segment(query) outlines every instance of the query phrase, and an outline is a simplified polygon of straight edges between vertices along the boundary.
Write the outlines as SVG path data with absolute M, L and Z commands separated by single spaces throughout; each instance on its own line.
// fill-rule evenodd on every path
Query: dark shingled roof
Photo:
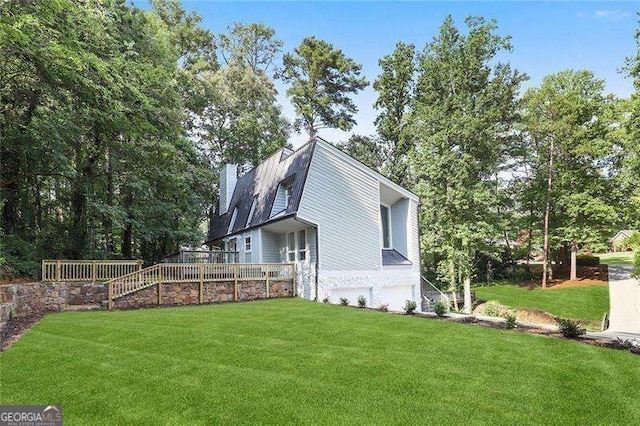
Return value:
M 412 263 L 400 253 L 394 249 L 382 249 L 382 262 L 383 266 L 411 265 Z
M 217 208 L 211 219 L 208 238 L 208 243 L 232 234 L 292 215 L 297 212 L 314 148 L 316 142 L 311 142 L 294 151 L 283 148 L 238 179 L 228 210 L 225 214 L 219 216 Z M 290 181 L 292 185 L 292 191 L 290 201 L 287 209 L 273 217 L 270 216 L 279 185 L 285 181 Z M 246 222 L 255 196 L 257 201 L 253 219 L 251 223 Z M 237 206 L 238 212 L 233 229 L 229 231 L 228 229 L 232 214 Z

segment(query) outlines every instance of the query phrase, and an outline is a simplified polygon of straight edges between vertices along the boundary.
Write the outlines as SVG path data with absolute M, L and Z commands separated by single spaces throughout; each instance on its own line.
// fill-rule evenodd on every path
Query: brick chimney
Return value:
M 220 177 L 219 208 L 219 215 L 225 214 L 228 211 L 238 178 L 237 177 L 237 171 L 238 167 L 237 164 L 225 164 L 220 171 Z

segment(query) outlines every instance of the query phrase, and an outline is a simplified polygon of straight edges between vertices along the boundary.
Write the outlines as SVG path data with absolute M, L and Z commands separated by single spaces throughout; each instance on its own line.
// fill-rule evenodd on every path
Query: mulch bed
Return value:
M 0 332 L 0 352 L 4 352 L 15 342 L 21 337 L 33 326 L 40 321 L 40 319 L 46 314 L 43 312 L 39 312 L 26 317 L 16 317 L 9 320 L 5 325 Z
M 599 339 L 588 337 L 580 337 L 576 339 L 568 339 L 558 332 L 547 329 L 528 326 L 518 324 L 512 331 L 536 335 L 538 335 L 575 341 L 596 346 L 628 351 L 640 356 L 640 347 L 631 345 L 629 341 L 605 339 Z M 488 321 L 480 320 L 473 316 L 459 318 L 439 317 L 431 313 L 420 313 L 415 315 L 424 318 L 436 319 L 444 321 L 449 321 L 474 325 L 476 326 L 489 327 L 501 329 L 506 329 L 505 324 Z

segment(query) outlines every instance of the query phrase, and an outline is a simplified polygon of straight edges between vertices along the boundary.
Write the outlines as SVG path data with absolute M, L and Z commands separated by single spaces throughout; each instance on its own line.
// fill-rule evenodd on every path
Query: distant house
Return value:
M 238 179 L 236 165 L 228 164 L 223 167 L 220 178 L 220 203 L 211 221 L 207 245 L 238 254 L 239 263 L 296 262 L 298 271 L 298 292 L 301 297 L 318 300 L 328 298 L 332 304 L 345 297 L 354 305 L 360 295 L 366 297 L 368 306 L 377 307 L 381 304 L 389 304 L 389 308 L 399 310 L 409 300 L 420 302 L 420 270 L 417 196 L 367 167 L 323 140 L 317 139 L 294 151 L 282 149 Z
M 630 251 L 632 248 L 627 245 L 626 240 L 637 230 L 620 230 L 614 237 L 610 239 L 611 249 L 613 252 L 626 251 Z

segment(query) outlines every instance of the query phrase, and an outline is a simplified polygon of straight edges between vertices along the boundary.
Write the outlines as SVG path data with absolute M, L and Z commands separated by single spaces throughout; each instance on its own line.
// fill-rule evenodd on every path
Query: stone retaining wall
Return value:
M 105 283 L 50 283 L 36 282 L 31 283 L 0 285 L 0 307 L 5 304 L 11 304 L 9 308 L 0 308 L 0 316 L 5 311 L 11 311 L 17 316 L 28 316 L 34 313 L 50 311 L 62 311 L 68 306 L 97 305 L 108 299 L 108 290 Z M 200 303 L 200 291 L 198 283 L 186 283 L 184 284 L 162 284 L 162 305 L 187 305 Z M 158 305 L 158 286 L 156 285 L 125 296 L 114 301 L 113 307 L 117 309 L 139 308 Z M 228 282 L 204 282 L 202 290 L 202 303 L 214 303 L 234 301 L 234 281 Z M 246 301 L 266 298 L 266 281 L 238 281 L 238 301 Z M 293 287 L 292 280 L 279 280 L 270 282 L 269 298 L 293 296 Z
M 162 284 L 161 293 L 161 305 L 193 305 L 200 304 L 200 291 L 198 283 L 188 283 L 184 284 L 173 283 L 169 284 Z M 145 289 L 114 300 L 113 305 L 114 309 L 125 309 L 158 306 L 158 286 L 154 285 Z M 202 304 L 234 301 L 234 282 L 204 282 L 202 290 Z M 238 281 L 238 301 L 248 301 L 267 298 L 265 281 Z M 279 280 L 270 282 L 269 298 L 290 297 L 293 293 L 292 280 Z
M 92 305 L 99 304 L 107 298 L 107 289 L 105 283 L 50 283 L 37 282 L 31 283 L 0 285 L 0 301 L 13 303 L 16 316 L 27 316 L 33 313 L 51 311 L 60 311 L 69 305 Z

